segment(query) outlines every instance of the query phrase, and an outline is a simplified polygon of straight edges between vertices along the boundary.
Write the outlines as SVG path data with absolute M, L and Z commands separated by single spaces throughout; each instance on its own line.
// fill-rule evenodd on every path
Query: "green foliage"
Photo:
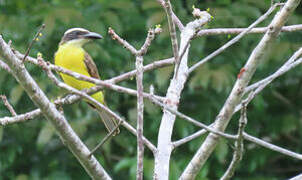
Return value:
M 108 27 L 112 27 L 124 38 L 136 47 L 140 47 L 144 42 L 148 28 L 161 24 L 164 31 L 153 42 L 145 58 L 145 64 L 172 56 L 167 21 L 164 10 L 153 0 L 83 0 L 71 1 L 49 0 L 0 0 L 0 32 L 7 41 L 12 39 L 12 46 L 23 53 L 41 24 L 45 23 L 46 27 L 40 40 L 33 45 L 30 55 L 35 57 L 39 51 L 51 63 L 61 37 L 65 30 L 72 27 L 83 27 L 101 34 L 106 38 L 86 46 L 87 51 L 92 55 L 98 67 L 102 78 L 107 79 L 128 71 L 135 67 L 133 56 L 110 38 L 107 34 Z M 0 128 L 0 179 L 34 180 L 43 179 L 47 180 L 58 179 L 66 180 L 73 179 L 89 179 L 88 175 L 75 158 L 62 143 L 51 125 L 42 116 L 30 121 Z M 302 152 L 301 113 L 302 102 L 301 83 L 301 66 L 279 78 L 252 101 L 248 108 L 248 121 L 247 132 L 298 152 Z M 207 124 L 213 122 L 231 90 L 239 72 L 262 35 L 249 35 L 195 72 L 190 77 L 183 93 L 179 110 Z M 185 24 L 194 18 L 191 15 L 192 5 L 202 9 L 210 8 L 210 12 L 215 18 L 206 28 L 225 27 L 246 27 L 269 8 L 270 0 L 222 0 L 212 1 L 182 0 L 172 2 L 174 11 Z M 301 163 L 284 156 L 246 142 L 243 160 L 236 172 L 234 179 L 272 180 L 288 178 L 298 173 Z M 113 179 L 135 179 L 136 163 L 136 138 L 122 127 L 120 135 L 107 142 L 95 155 Z M 74 129 L 91 150 L 106 136 L 106 131 L 95 112 L 83 102 L 64 106 L 64 114 Z M 274 72 L 291 54 L 301 46 L 302 32 L 282 33 L 268 54 L 267 60 L 261 64 L 252 81 L 255 82 Z M 197 180 L 218 179 L 226 169 L 231 160 L 233 150 L 230 146 L 234 143 L 222 139 L 216 150 L 199 174 Z M 18 113 L 24 113 L 36 108 L 24 91 L 12 77 L 0 69 L 0 94 L 5 94 Z M 221 35 L 198 38 L 192 41 L 189 64 L 192 65 L 227 42 L 234 35 Z M 136 98 L 107 90 L 106 95 L 107 104 L 135 127 L 136 121 Z M 206 136 L 204 135 L 176 149 L 173 153 L 170 169 L 172 180 L 177 179 Z M 156 94 L 164 95 L 169 84 L 173 67 L 167 67 L 144 74 L 144 87 L 147 92 L 150 85 L 154 85 Z M 145 100 L 145 127 L 144 134 L 156 145 L 162 110 Z M 59 89 L 49 80 L 41 69 L 31 64 L 26 64 L 27 68 L 49 98 L 53 100 L 66 94 L 66 91 Z M 187 136 L 200 129 L 177 118 L 173 135 L 174 140 Z M 154 165 L 152 153 L 146 150 L 144 165 L 145 179 L 151 179 Z M 302 16 L 301 5 L 288 23 L 300 23 Z M 235 115 L 227 131 L 233 133 L 237 133 L 238 115 Z M 135 78 L 119 84 L 135 89 Z M 11 115 L 0 101 L 0 117 Z M 272 16 L 261 25 L 268 25 Z

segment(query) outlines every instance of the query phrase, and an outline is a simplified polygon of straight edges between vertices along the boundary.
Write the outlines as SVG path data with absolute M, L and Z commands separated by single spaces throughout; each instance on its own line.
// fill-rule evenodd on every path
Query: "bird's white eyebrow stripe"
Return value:
M 89 31 L 83 28 L 70 28 L 72 29 L 68 29 L 64 34 L 65 35 L 73 31 L 80 31 L 89 32 Z

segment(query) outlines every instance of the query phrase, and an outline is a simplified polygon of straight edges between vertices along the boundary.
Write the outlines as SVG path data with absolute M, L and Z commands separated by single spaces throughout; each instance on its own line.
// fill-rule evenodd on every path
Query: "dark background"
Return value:
M 143 44 L 148 29 L 158 24 L 162 25 L 163 31 L 154 41 L 145 58 L 145 64 L 172 56 L 171 46 L 165 12 L 155 0 L 79 0 L 75 1 L 45 0 L 0 0 L 0 32 L 6 41 L 11 40 L 14 48 L 24 53 L 28 45 L 41 24 L 45 22 L 46 26 L 42 36 L 32 49 L 30 55 L 34 57 L 41 51 L 43 58 L 53 62 L 53 56 L 62 35 L 68 28 L 81 27 L 103 34 L 104 39 L 87 45 L 86 49 L 95 60 L 102 78 L 107 79 L 128 71 L 135 67 L 135 60 L 132 55 L 115 42 L 108 36 L 107 31 L 110 26 L 120 35 L 137 48 Z M 53 128 L 42 116 L 33 120 L 0 128 L 0 179 L 34 180 L 43 179 L 47 180 L 58 179 L 90 179 L 76 159 L 61 142 Z M 302 69 L 300 65 L 276 80 L 254 99 L 248 107 L 248 123 L 246 132 L 297 152 L 302 152 L 301 136 L 302 114 Z M 210 124 L 215 118 L 230 92 L 239 71 L 262 36 L 262 34 L 245 36 L 242 40 L 193 73 L 189 78 L 181 97 L 180 111 L 204 123 Z M 190 0 L 172 1 L 173 9 L 184 24 L 192 20 L 191 12 L 193 4 L 203 10 L 209 8 L 214 19 L 206 28 L 227 27 L 246 27 L 269 9 L 270 0 L 208 0 L 204 1 Z M 233 179 L 266 180 L 284 179 L 302 172 L 302 162 L 250 143 L 246 141 L 244 156 Z M 121 134 L 105 144 L 95 155 L 113 179 L 134 179 L 136 171 L 136 138 L 122 127 Z M 65 115 L 74 129 L 91 150 L 107 134 L 97 114 L 83 102 L 64 106 Z M 252 82 L 262 79 L 278 69 L 302 44 L 302 32 L 281 33 L 277 40 L 256 72 Z M 197 179 L 218 179 L 225 172 L 232 158 L 232 142 L 222 139 L 216 149 L 199 174 Z M 18 114 L 25 113 L 36 108 L 21 87 L 12 76 L 0 69 L 0 94 L 6 95 Z M 136 97 L 107 90 L 106 95 L 107 105 L 136 127 Z M 190 51 L 189 60 L 190 66 L 218 48 L 228 41 L 234 35 L 205 36 L 193 41 Z M 178 148 L 173 152 L 170 171 L 171 179 L 177 179 L 201 144 L 205 135 Z M 154 84 L 156 94 L 164 96 L 171 77 L 172 66 L 144 74 L 144 87 L 147 92 L 150 85 Z M 156 144 L 158 129 L 162 114 L 160 109 L 146 100 L 145 105 L 144 135 Z M 49 98 L 53 100 L 67 93 L 54 85 L 39 68 L 27 62 L 27 68 Z M 190 135 L 200 129 L 178 118 L 173 133 L 174 140 Z M 150 151 L 146 149 L 144 165 L 145 179 L 152 179 L 154 161 Z M 300 5 L 287 24 L 298 24 L 302 22 L 302 9 Z M 236 113 L 227 129 L 228 133 L 237 133 L 238 114 Z M 11 116 L 1 101 L 0 101 L 0 117 Z M 135 78 L 119 84 L 127 87 L 136 88 Z M 267 26 L 273 15 L 261 25 Z

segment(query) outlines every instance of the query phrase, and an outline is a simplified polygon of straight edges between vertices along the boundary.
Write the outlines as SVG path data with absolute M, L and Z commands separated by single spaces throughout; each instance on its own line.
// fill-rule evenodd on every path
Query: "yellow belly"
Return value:
M 85 52 L 81 47 L 77 47 L 70 45 L 61 45 L 55 55 L 55 65 L 59 66 L 78 73 L 86 76 L 91 77 L 88 72 L 84 62 L 84 58 Z M 96 85 L 85 81 L 78 80 L 75 78 L 71 76 L 61 73 L 60 74 L 64 82 L 69 85 L 79 90 L 86 89 L 90 88 L 95 86 Z M 92 95 L 92 97 L 98 101 L 102 103 L 104 103 L 104 99 L 103 94 L 102 92 L 98 92 Z

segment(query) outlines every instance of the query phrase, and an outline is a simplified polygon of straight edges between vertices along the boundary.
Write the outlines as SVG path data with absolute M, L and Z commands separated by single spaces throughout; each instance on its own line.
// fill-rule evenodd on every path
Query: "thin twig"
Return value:
M 199 127 L 203 128 L 207 131 L 215 134 L 225 138 L 230 139 L 236 140 L 237 139 L 236 135 L 232 135 L 228 134 L 218 131 L 211 127 L 211 125 L 209 126 L 206 125 L 186 115 L 160 102 L 154 98 L 153 97 L 152 102 L 155 104 L 159 106 L 164 110 L 168 111 L 173 114 L 181 118 L 182 119 L 187 121 Z
M 130 51 L 133 55 L 136 55 L 137 54 L 137 50 L 125 40 L 120 37 L 120 36 L 116 34 L 114 30 L 110 27 L 108 29 L 108 33 L 111 37 L 114 41 L 115 40 L 125 48 Z
M 302 52 L 302 48 L 299 49 L 299 50 L 295 52 L 293 56 L 282 66 L 274 73 L 271 75 L 251 85 L 246 88 L 244 93 L 248 93 L 249 91 L 248 97 L 243 101 L 246 102 L 248 104 L 254 99 L 256 95 L 257 95 L 274 80 L 280 76 L 284 74 L 290 70 L 294 68 L 302 63 L 302 58 L 296 59 L 301 56 Z M 240 104 L 238 104 L 235 109 L 234 113 L 235 113 L 241 109 L 242 105 Z
M 198 34 L 194 38 L 206 36 L 221 35 L 226 35 L 239 34 L 246 30 L 248 28 L 214 28 L 212 29 L 206 29 L 200 30 Z M 288 32 L 301 31 L 302 29 L 302 24 L 299 24 L 295 25 L 291 25 L 282 27 L 281 32 Z M 255 34 L 266 33 L 266 32 L 268 29 L 268 27 L 257 27 L 259 28 L 254 28 L 250 30 L 247 34 Z
M 193 39 L 198 33 L 200 31 L 201 27 L 207 23 L 209 22 L 207 21 L 205 21 L 203 25 L 202 23 L 201 25 L 191 36 L 185 45 L 183 49 L 180 53 L 180 54 L 179 58 L 181 62 L 181 60 L 190 44 Z M 196 8 L 194 8 L 193 13 L 192 11 L 193 16 L 197 18 L 201 18 L 205 16 L 209 16 L 210 14 L 206 11 L 200 11 L 200 9 Z M 212 16 L 211 17 L 212 19 Z
M 244 139 L 258 145 L 276 152 L 286 155 L 295 159 L 297 159 L 302 160 L 302 155 L 281 147 L 270 143 L 253 136 L 248 134 L 249 133 L 244 132 L 243 135 Z M 172 146 L 177 147 L 194 139 L 199 137 L 207 132 L 207 130 L 203 129 L 200 130 L 184 138 L 174 142 Z M 214 123 L 212 124 L 211 124 L 207 127 L 213 127 Z
M 269 83 L 278 77 L 282 75 L 298 65 L 299 65 L 300 60 L 296 60 L 302 55 L 302 48 L 301 48 L 295 52 L 286 62 L 286 63 L 283 64 L 276 72 L 269 76 L 251 85 L 246 88 L 245 89 L 245 94 L 255 89 L 264 84 L 267 84 L 268 81 Z
M 181 32 L 184 28 L 183 24 L 182 23 L 179 19 L 174 13 L 172 9 L 171 8 L 172 14 L 172 19 L 174 23 L 174 25 L 175 23 Z M 159 2 L 161 6 L 165 9 L 165 0 L 157 0 L 157 2 Z
M 143 67 L 143 71 L 146 72 L 159 68 L 160 68 L 172 65 L 174 62 L 174 58 L 169 58 L 167 59 L 155 61 Z M 106 82 L 110 82 L 114 84 L 125 80 L 128 79 L 132 78 L 132 77 L 136 76 L 137 69 L 134 70 L 130 71 L 126 73 L 124 73 L 120 75 L 104 81 Z
M 12 72 L 8 65 L 5 63 L 0 59 L 0 68 L 3 69 L 9 73 L 11 73 Z
M 25 62 L 26 58 L 28 55 L 34 43 L 35 41 L 36 43 L 37 39 L 41 34 L 40 34 L 43 29 L 45 28 L 45 24 L 42 24 L 40 28 L 39 29 L 30 43 L 22 60 L 22 62 Z
M 232 160 L 227 170 L 224 174 L 220 180 L 230 180 L 233 175 L 235 171 L 235 170 L 242 158 L 244 147 L 243 138 L 244 140 L 243 133 L 247 123 L 246 108 L 246 106 L 243 102 L 243 107 L 241 111 L 241 115 L 239 121 L 239 126 L 237 135 L 238 137 L 236 141 L 235 142 L 235 148 Z
M 295 159 L 302 160 L 302 154 L 297 153 L 281 147 L 270 143 L 253 136 L 245 132 L 243 134 L 245 140 L 252 142 L 258 145 L 266 148 L 280 153 L 291 157 Z
M 173 146 L 174 150 L 175 148 L 180 146 L 186 143 L 191 141 L 196 138 L 201 136 L 208 132 L 207 130 L 203 129 L 200 130 L 188 136 L 173 142 L 173 144 L 172 142 Z M 211 125 L 207 126 L 210 127 L 211 127 Z
M 118 123 L 112 131 L 106 135 L 100 143 L 92 150 L 91 151 L 89 155 L 90 156 L 95 153 L 95 151 L 101 147 L 106 141 L 110 139 L 119 127 L 123 122 L 124 121 L 119 121 Z
M 14 117 L 8 117 L 0 118 L 0 124 L 1 126 L 5 126 L 11 124 L 22 122 L 23 122 L 33 119 L 38 116 L 42 114 L 41 113 L 40 109 L 36 109 L 36 110 L 31 111 L 24 114 L 20 114 Z
M 275 9 L 280 4 L 275 4 L 274 6 L 270 7 L 270 9 L 247 28 L 238 35 L 232 39 L 215 51 L 195 64 L 191 67 L 189 69 L 189 73 L 193 72 L 194 70 L 204 64 L 208 61 L 215 57 L 221 53 L 229 47 L 237 42 L 253 28 L 260 23 L 266 19 Z
M 165 10 L 167 16 L 169 28 L 169 32 L 170 34 L 172 47 L 174 59 L 175 59 L 175 77 L 177 77 L 179 65 L 180 63 L 178 47 L 178 43 L 176 31 L 175 25 L 173 20 L 172 19 L 172 6 L 170 2 L 170 0 L 164 0 L 164 6 L 163 6 Z
M 17 114 L 12 106 L 9 102 L 6 96 L 4 95 L 0 95 L 0 97 L 2 100 L 4 104 L 9 111 L 12 115 L 13 116 L 17 116 Z

